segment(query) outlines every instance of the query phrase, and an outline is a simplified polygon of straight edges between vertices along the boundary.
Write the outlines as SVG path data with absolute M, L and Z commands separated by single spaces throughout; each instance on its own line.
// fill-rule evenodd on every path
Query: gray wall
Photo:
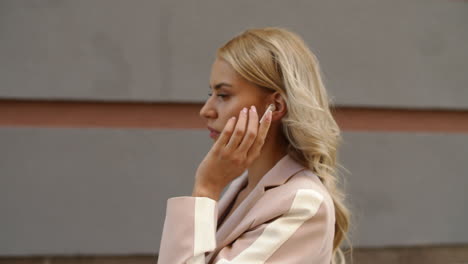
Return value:
M 3 172 L 0 181 L 0 234 L 0 253 L 18 255 L 24 254 L 127 253 L 149 253 L 158 251 L 167 199 L 173 196 L 191 195 L 195 170 L 213 142 L 203 130 L 121 130 L 99 129 L 13 128 L 0 128 L 0 166 Z M 429 134 L 344 132 L 345 142 L 339 154 L 343 166 L 351 172 L 344 173 L 353 215 L 353 240 L 356 246 L 381 246 L 468 243 L 468 229 L 462 228 L 468 220 L 466 187 L 468 183 L 468 173 L 465 165 L 468 154 L 468 134 Z
M 3 0 L 0 5 L 0 96 L 8 98 L 167 101 L 202 102 L 206 98 L 210 68 L 216 48 L 233 36 L 248 27 L 284 26 L 301 34 L 318 57 L 323 67 L 327 84 L 338 105 L 407 107 L 468 108 L 468 54 L 467 50 L 468 36 L 468 5 L 463 1 L 417 0 L 376 1 L 360 0 L 286 1 L 223 1 L 83 0 L 79 1 Z
M 249 1 L 127 1 L 121 0 L 51 1 L 1 0 L 0 5 L 0 98 L 74 100 L 204 102 L 208 89 L 209 72 L 216 48 L 231 37 L 248 27 L 275 25 L 287 27 L 301 34 L 321 60 L 327 85 L 337 105 L 383 107 L 468 109 L 468 46 L 468 4 L 463 1 L 357 1 L 261 1 L 253 4 Z M 117 254 L 158 252 L 166 200 L 172 196 L 190 195 L 195 169 L 211 146 L 211 140 L 203 130 L 171 130 L 1 127 L 0 135 L 0 255 L 107 253 Z M 462 226 L 468 221 L 466 186 L 467 182 L 468 134 L 344 132 L 345 143 L 340 151 L 340 159 L 349 172 L 344 174 L 355 219 L 353 240 L 356 246 L 414 245 L 468 243 L 468 230 Z

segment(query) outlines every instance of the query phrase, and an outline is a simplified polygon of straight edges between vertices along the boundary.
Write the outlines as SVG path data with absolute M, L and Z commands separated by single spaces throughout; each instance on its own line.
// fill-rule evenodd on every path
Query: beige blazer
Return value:
M 248 264 L 252 263 L 323 264 L 331 263 L 335 218 L 334 206 L 331 198 L 318 177 L 310 170 L 296 162 L 289 155 L 285 155 L 262 178 L 256 186 L 228 218 L 223 220 L 222 217 L 232 205 L 237 194 L 247 182 L 247 170 L 232 182 L 219 201 L 204 197 L 181 196 L 168 199 L 164 224 L 159 252 L 158 264 L 233 264 L 237 263 Z

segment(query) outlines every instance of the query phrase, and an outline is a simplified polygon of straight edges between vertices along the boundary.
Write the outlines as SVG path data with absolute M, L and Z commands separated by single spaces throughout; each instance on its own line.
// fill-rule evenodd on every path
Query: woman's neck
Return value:
M 272 134 L 268 134 L 264 144 L 262 148 L 260 156 L 248 167 L 248 181 L 246 189 L 249 193 L 254 188 L 265 174 L 282 158 L 287 154 L 287 140 L 282 136 L 276 135 Z

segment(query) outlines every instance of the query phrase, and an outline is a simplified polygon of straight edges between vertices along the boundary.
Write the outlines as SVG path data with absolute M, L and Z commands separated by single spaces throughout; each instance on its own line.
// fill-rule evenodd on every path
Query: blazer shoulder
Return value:
M 276 186 L 271 186 L 265 190 L 264 195 L 256 203 L 252 211 L 255 216 L 255 223 L 259 224 L 262 223 L 272 221 L 281 216 L 294 210 L 301 213 L 307 214 L 311 217 L 329 220 L 324 222 L 334 221 L 334 209 L 332 199 L 324 185 L 321 182 L 317 175 L 308 169 L 304 169 L 291 177 L 283 184 Z
M 312 190 L 316 192 L 322 196 L 324 200 L 331 201 L 332 199 L 328 191 L 321 181 L 319 177 L 309 169 L 304 169 L 289 178 L 286 182 L 282 184 L 269 189 L 265 190 L 265 198 L 271 198 L 283 195 L 289 196 L 291 195 L 295 196 L 299 190 Z

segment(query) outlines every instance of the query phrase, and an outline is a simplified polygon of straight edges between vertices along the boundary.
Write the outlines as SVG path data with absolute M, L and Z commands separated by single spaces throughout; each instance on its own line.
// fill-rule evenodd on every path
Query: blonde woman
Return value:
M 168 199 L 158 261 L 159 264 L 206 263 L 220 264 L 249 263 L 345 263 L 340 245 L 348 230 L 349 213 L 343 203 L 343 193 L 337 188 L 336 171 L 337 148 L 341 139 L 339 128 L 330 112 L 327 94 L 321 78 L 321 71 L 317 59 L 297 34 L 283 28 L 267 27 L 246 30 L 219 48 L 211 72 L 209 97 L 199 114 L 206 119 L 214 144 L 197 169 L 192 196 L 175 197 Z M 223 196 L 221 192 L 229 185 Z

